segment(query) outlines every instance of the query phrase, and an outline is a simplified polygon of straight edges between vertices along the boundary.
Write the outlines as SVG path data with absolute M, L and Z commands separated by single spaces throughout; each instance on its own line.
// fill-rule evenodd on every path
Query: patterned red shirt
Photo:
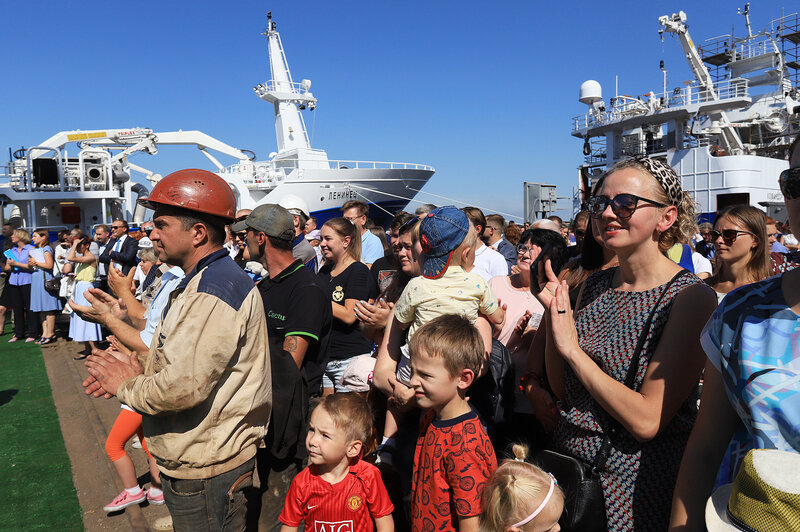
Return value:
M 360 460 L 356 464 L 351 465 L 349 474 L 341 481 L 333 485 L 322 479 L 317 473 L 314 465 L 307 467 L 294 478 L 288 492 L 280 518 L 281 523 L 294 528 L 304 521 L 306 532 L 372 532 L 374 528 L 374 519 L 390 515 L 394 508 L 389 498 L 378 469 L 373 465 Z
M 493 447 L 475 410 L 456 418 L 444 421 L 434 419 L 435 412 L 431 410 L 422 417 L 420 435 L 417 440 L 412 481 L 412 507 L 411 511 L 412 529 L 416 532 L 443 531 L 456 531 L 458 524 L 458 516 L 467 517 L 481 514 L 480 502 L 484 486 L 497 468 L 497 462 Z

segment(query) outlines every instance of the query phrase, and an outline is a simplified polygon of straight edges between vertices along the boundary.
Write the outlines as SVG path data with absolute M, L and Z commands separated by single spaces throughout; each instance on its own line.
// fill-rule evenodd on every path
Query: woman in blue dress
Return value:
M 82 233 L 74 237 L 68 255 L 68 261 L 77 264 L 75 271 L 75 285 L 72 300 L 79 305 L 92 305 L 85 297 L 84 293 L 93 287 L 93 282 L 96 276 L 97 266 L 97 257 L 90 252 L 90 238 Z M 95 346 L 94 342 L 101 340 L 101 332 L 99 324 L 86 321 L 79 317 L 76 312 L 72 312 L 70 321 L 69 336 L 75 342 L 84 342 L 84 350 L 73 358 L 80 360 L 87 357 Z
M 673 498 L 671 529 L 684 531 L 705 530 L 704 518 L 706 502 L 711 494 L 719 466 L 732 437 L 743 435 L 748 439 L 750 448 L 764 448 L 800 452 L 800 357 L 796 353 L 800 332 L 800 269 L 794 269 L 777 276 L 733 290 L 724 299 L 703 330 L 701 342 L 708 358 L 705 371 L 704 387 L 699 414 L 685 451 Z M 800 136 L 790 147 L 790 169 L 780 174 L 779 179 L 793 233 L 800 236 Z
M 53 278 L 52 273 L 54 262 L 53 250 L 49 245 L 49 236 L 47 231 L 43 229 L 36 229 L 31 236 L 34 248 L 30 251 L 28 265 L 33 268 L 32 276 L 30 308 L 32 313 L 38 313 L 42 324 L 42 336 L 38 343 L 45 345 L 52 343 L 56 340 L 55 329 L 55 313 L 61 310 L 59 300 L 45 289 L 45 281 Z

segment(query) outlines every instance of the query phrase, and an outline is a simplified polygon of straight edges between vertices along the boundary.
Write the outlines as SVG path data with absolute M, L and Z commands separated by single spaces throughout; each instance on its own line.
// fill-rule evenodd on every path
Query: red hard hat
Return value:
M 235 219 L 236 199 L 228 183 L 214 173 L 200 169 L 184 169 L 172 173 L 166 176 L 157 183 L 147 198 L 138 200 L 139 204 L 154 211 L 159 206 L 169 206 L 212 215 L 222 218 L 231 223 Z

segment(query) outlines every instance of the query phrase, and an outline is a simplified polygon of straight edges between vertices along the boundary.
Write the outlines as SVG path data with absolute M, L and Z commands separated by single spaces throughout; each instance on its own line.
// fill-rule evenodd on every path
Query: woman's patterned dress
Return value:
M 602 475 L 609 531 L 666 531 L 669 519 L 673 489 L 675 485 L 681 458 L 697 413 L 697 392 L 685 400 L 670 423 L 651 442 L 639 443 L 623 428 L 612 439 L 612 447 Z M 617 291 L 610 287 L 616 268 L 595 273 L 587 279 L 576 319 L 576 327 L 581 348 L 608 374 L 620 382 L 624 382 L 631 357 L 650 313 L 664 289 L 664 285 L 642 292 Z M 592 464 L 606 432 L 618 423 L 598 405 L 568 365 L 565 374 L 565 393 L 560 421 L 555 436 L 555 446 L 559 450 Z M 703 282 L 693 275 L 686 274 L 673 283 L 659 304 L 640 357 L 635 389 L 639 389 L 667 321 L 675 296 L 686 287 Z

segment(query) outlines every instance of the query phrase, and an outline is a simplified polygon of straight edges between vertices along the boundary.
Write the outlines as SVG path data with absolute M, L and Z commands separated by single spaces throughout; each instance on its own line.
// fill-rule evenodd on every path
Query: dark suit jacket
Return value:
M 517 263 L 517 252 L 515 246 L 503 238 L 498 244 L 497 251 L 505 258 L 508 265 L 509 275 L 511 271 L 511 267 Z
M 127 275 L 131 268 L 135 267 L 137 263 L 138 240 L 128 236 L 123 242 L 120 251 L 116 252 L 112 250 L 117 243 L 117 239 L 109 239 L 105 249 L 99 258 L 99 262 L 103 263 L 110 267 L 110 262 L 114 262 L 121 265 L 123 274 Z

